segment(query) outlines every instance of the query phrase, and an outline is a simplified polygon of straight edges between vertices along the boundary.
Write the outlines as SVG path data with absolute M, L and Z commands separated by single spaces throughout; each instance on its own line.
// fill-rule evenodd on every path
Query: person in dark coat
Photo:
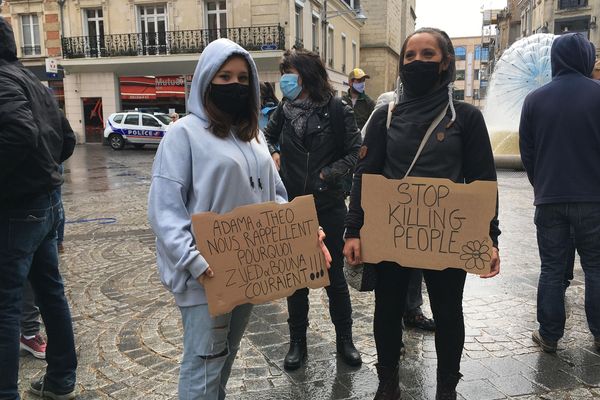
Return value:
M 349 89 L 342 97 L 342 99 L 352 106 L 357 124 L 358 128 L 362 130 L 372 112 L 375 108 L 375 102 L 365 93 L 366 79 L 370 78 L 361 68 L 355 68 L 349 73 L 348 80 Z
M 285 53 L 280 66 L 281 77 L 280 84 L 284 98 L 272 116 L 264 131 L 273 159 L 278 167 L 290 201 L 299 196 L 313 194 L 319 222 L 326 233 L 325 243 L 333 259 L 329 273 L 330 284 L 326 289 L 329 300 L 329 310 L 336 332 L 336 351 L 348 365 L 357 366 L 363 363 L 360 354 L 354 346 L 352 336 L 352 311 L 349 290 L 343 272 L 343 226 L 346 213 L 345 192 L 342 181 L 346 177 L 350 177 L 358 157 L 361 139 L 351 107 L 335 97 L 322 61 L 318 54 L 304 50 L 292 50 Z M 308 325 L 309 302 L 308 297 L 309 289 L 304 287 L 288 298 L 290 348 L 284 360 L 284 367 L 289 370 L 297 369 L 303 364 L 307 356 L 306 334 Z M 335 106 L 342 121 L 337 121 L 338 127 L 334 127 L 333 113 Z
M 555 38 L 551 50 L 552 81 L 531 93 L 526 98 L 523 105 L 519 129 L 521 158 L 534 191 L 535 222 L 541 265 L 541 271 L 538 284 L 537 307 L 538 330 L 533 332 L 533 339 L 545 352 L 556 352 L 559 339 L 563 337 L 565 324 L 564 277 L 572 262 L 573 243 L 577 250 L 585 276 L 585 308 L 589 328 L 595 338 L 595 347 L 600 352 L 600 114 L 597 109 L 600 102 L 600 83 L 591 78 L 595 57 L 595 46 L 581 33 L 570 33 Z
M 15 40 L 11 26 L 0 16 L 0 188 L 0 299 L 0 390 L 0 399 L 19 400 L 18 387 L 20 322 L 24 283 L 29 278 L 45 324 L 48 341 L 46 352 L 47 369 L 46 374 L 31 384 L 30 391 L 39 396 L 65 400 L 74 398 L 77 362 L 71 316 L 58 266 L 57 229 L 62 207 L 58 190 L 63 181 L 59 165 L 72 155 L 75 144 L 75 135 L 50 92 L 34 75 L 17 60 Z
M 462 102 L 453 102 L 452 87 L 455 77 L 454 49 L 447 34 L 435 28 L 421 28 L 408 37 L 401 48 L 399 76 L 402 82 L 402 90 L 392 113 L 390 126 L 387 130 L 388 107 L 381 107 L 375 111 L 368 125 L 352 185 L 349 211 L 345 223 L 346 229 L 344 254 L 351 265 L 361 263 L 361 230 L 364 220 L 364 212 L 361 205 L 362 174 L 379 174 L 389 179 L 402 179 L 408 172 L 428 128 L 439 114 L 444 116 L 425 145 L 409 176 L 449 179 L 457 183 L 468 183 L 478 180 L 496 181 L 496 173 L 489 136 L 481 111 L 473 106 Z M 466 271 L 461 269 L 449 268 L 442 270 L 423 270 L 436 327 L 435 336 L 437 360 L 437 377 L 436 400 L 453 400 L 457 399 L 456 386 L 460 378 L 460 362 L 464 343 L 465 331 L 462 303 Z M 401 396 L 399 382 L 399 365 L 402 331 L 402 319 L 405 309 L 411 269 L 392 262 L 382 262 L 375 266 L 377 277 L 375 294 L 374 334 L 378 361 L 376 365 L 379 381 L 375 400 L 399 400 Z M 497 217 L 490 222 L 491 254 L 491 272 L 481 277 L 489 278 L 499 274 L 500 262 L 497 248 L 499 233 Z

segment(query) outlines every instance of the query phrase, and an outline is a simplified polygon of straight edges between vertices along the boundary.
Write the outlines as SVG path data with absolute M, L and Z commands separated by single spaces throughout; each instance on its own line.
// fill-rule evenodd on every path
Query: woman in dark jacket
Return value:
M 444 32 L 431 28 L 423 28 L 409 36 L 402 47 L 400 57 L 400 77 L 402 89 L 392 115 L 391 126 L 386 130 L 388 107 L 382 107 L 375 111 L 368 126 L 355 175 L 351 195 L 350 210 L 346 219 L 346 240 L 344 254 L 352 265 L 360 262 L 360 232 L 364 215 L 361 206 L 361 177 L 363 173 L 380 174 L 391 179 L 402 179 L 412 162 L 430 124 L 445 109 L 445 116 L 427 142 L 409 175 L 420 177 L 446 178 L 458 183 L 467 183 L 477 180 L 496 181 L 496 172 L 489 137 L 481 112 L 473 106 L 452 100 L 452 86 L 455 75 L 454 51 L 450 40 Z M 441 271 L 423 270 L 436 326 L 435 338 L 438 361 L 436 399 L 456 399 L 456 386 L 460 377 L 460 362 L 465 335 L 462 302 L 466 271 L 459 269 L 449 268 Z M 382 262 L 376 266 L 377 280 L 375 295 L 374 333 L 378 357 L 377 370 L 380 382 L 375 400 L 400 400 L 398 368 L 402 333 L 402 316 L 404 312 L 410 269 L 391 262 Z M 482 278 L 498 275 L 500 265 L 497 247 L 498 221 L 495 217 L 490 224 L 490 235 L 494 244 L 491 266 L 492 272 Z
M 358 157 L 361 139 L 351 108 L 335 97 L 324 66 L 318 54 L 304 50 L 289 50 L 284 55 L 279 69 L 282 74 L 280 85 L 284 98 L 272 116 L 264 132 L 273 158 L 278 167 L 290 201 L 297 196 L 314 195 L 319 222 L 327 234 L 325 241 L 333 260 L 329 271 L 330 285 L 326 289 L 328 295 L 331 319 L 335 326 L 337 351 L 348 365 L 360 365 L 362 360 L 352 341 L 352 311 L 348 287 L 343 274 L 343 231 L 346 212 L 344 181 L 350 178 Z M 288 298 L 290 349 L 284 360 L 284 367 L 291 370 L 299 368 L 307 358 L 306 335 L 308 324 L 308 287 L 297 291 Z

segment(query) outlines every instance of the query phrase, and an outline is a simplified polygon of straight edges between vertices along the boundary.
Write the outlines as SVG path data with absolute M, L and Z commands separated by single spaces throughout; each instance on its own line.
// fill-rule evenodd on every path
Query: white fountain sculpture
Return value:
M 484 115 L 489 132 L 497 167 L 520 168 L 521 164 L 519 153 L 519 147 L 518 130 L 522 105 L 527 94 L 549 82 L 551 78 L 551 61 L 550 56 L 552 43 L 556 36 L 552 34 L 536 34 L 517 41 L 507 50 L 503 54 L 497 63 L 493 74 L 488 92 Z

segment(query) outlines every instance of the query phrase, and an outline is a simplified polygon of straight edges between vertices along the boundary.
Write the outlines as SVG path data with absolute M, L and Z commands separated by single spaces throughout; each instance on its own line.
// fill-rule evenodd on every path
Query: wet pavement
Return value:
M 66 182 L 62 190 L 67 219 L 65 245 L 61 268 L 73 314 L 79 360 L 78 377 L 79 399 L 176 399 L 178 366 L 182 350 L 182 334 L 179 314 L 171 296 L 160 284 L 156 273 L 153 236 L 146 219 L 146 206 L 154 148 L 114 150 L 100 145 L 77 146 L 74 156 L 66 164 Z M 600 399 L 600 355 L 593 349 L 593 339 L 587 327 L 583 304 L 583 275 L 578 259 L 572 284 L 567 293 L 567 328 L 556 355 L 543 354 L 531 341 L 531 333 L 536 327 L 536 289 L 539 265 L 533 220 L 532 191 L 523 172 L 499 172 L 502 235 L 500 239 L 501 275 L 488 281 L 469 275 L 465 290 L 464 308 L 467 337 L 461 367 L 464 377 L 458 386 L 459 398 L 473 400 L 512 399 Z M 375 370 L 376 351 L 372 335 L 373 294 L 351 291 L 354 311 L 354 340 L 366 363 L 360 368 L 349 368 L 335 358 L 335 331 L 329 319 L 325 290 L 310 291 L 309 361 L 304 369 L 291 373 L 283 371 L 283 358 L 287 349 L 287 314 L 284 300 L 255 307 L 228 385 L 228 400 L 372 399 L 377 385 Z M 406 353 L 401 362 L 402 399 L 433 399 L 435 395 L 435 351 L 433 334 L 409 329 L 405 334 Z M 24 354 L 21 363 L 21 384 L 24 399 L 37 398 L 24 392 L 29 380 L 43 374 L 44 362 Z

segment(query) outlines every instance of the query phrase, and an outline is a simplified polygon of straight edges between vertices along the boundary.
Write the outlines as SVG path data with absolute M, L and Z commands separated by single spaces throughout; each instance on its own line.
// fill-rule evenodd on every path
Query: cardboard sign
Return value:
M 325 259 L 318 243 L 318 223 L 313 196 L 301 196 L 286 204 L 271 202 L 240 207 L 227 214 L 203 213 L 192 216 L 193 229 L 196 240 L 196 246 L 214 271 L 214 277 L 203 279 L 208 301 L 209 313 L 214 316 L 229 312 L 237 305 L 248 303 L 258 304 L 291 295 L 298 289 L 306 287 L 318 288 L 330 285 Z
M 362 179 L 362 207 L 364 211 L 364 224 L 361 230 L 361 254 L 364 261 L 370 263 L 377 263 L 383 261 L 393 261 L 407 267 L 441 270 L 449 267 L 462 269 L 475 274 L 485 274 L 490 272 L 490 264 L 492 253 L 492 241 L 489 236 L 490 222 L 495 214 L 497 194 L 497 182 L 487 181 L 478 181 L 468 184 L 458 184 L 445 179 L 409 177 L 401 180 L 391 180 L 379 175 L 364 174 Z

